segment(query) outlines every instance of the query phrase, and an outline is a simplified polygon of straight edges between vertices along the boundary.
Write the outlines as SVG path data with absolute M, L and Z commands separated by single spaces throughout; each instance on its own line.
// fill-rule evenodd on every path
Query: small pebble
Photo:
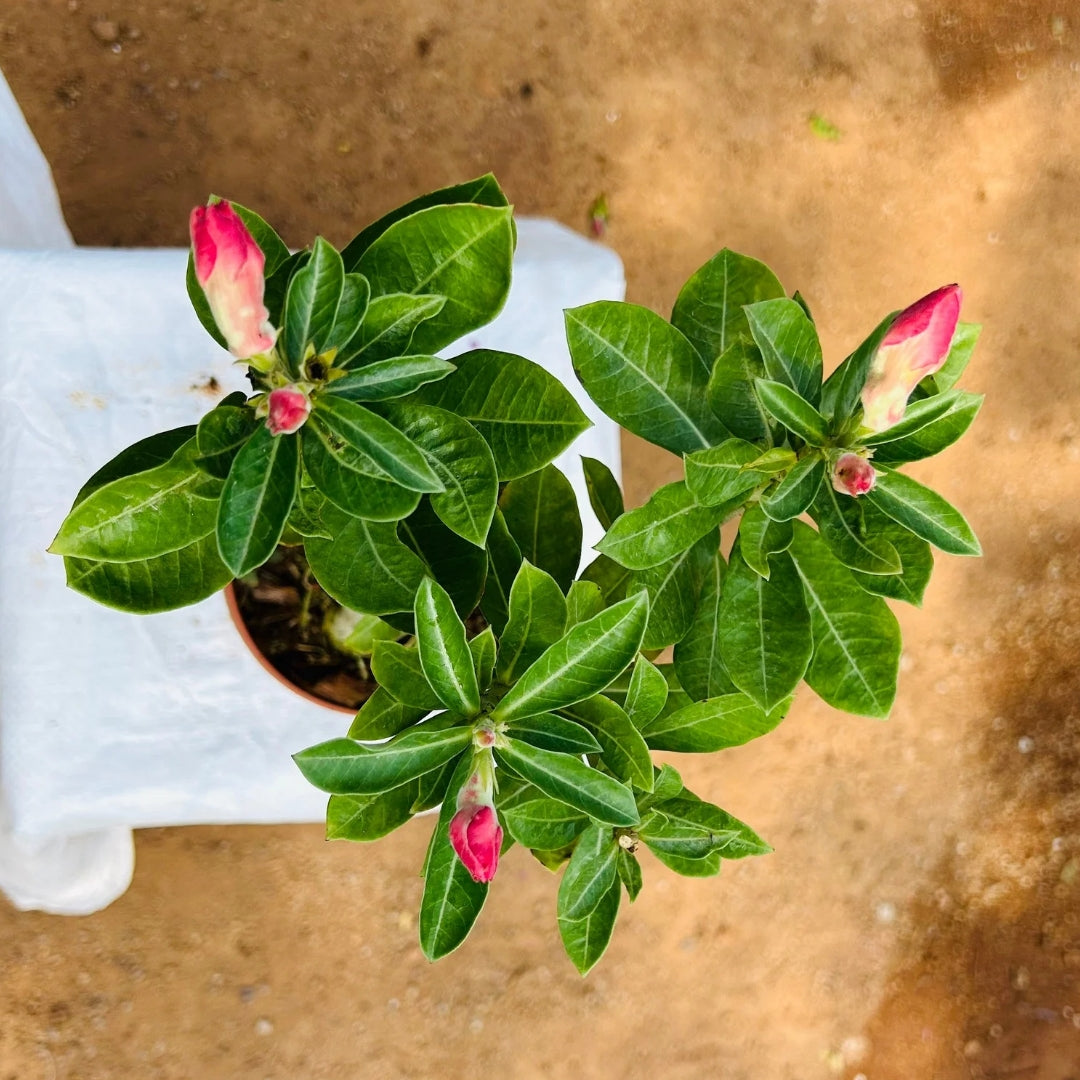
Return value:
M 474 1017 L 470 1022 L 469 1027 L 470 1031 L 475 1034 L 479 1034 L 483 1030 L 484 1024 L 483 1020 L 479 1017 Z
M 896 921 L 897 914 L 897 910 L 894 903 L 888 901 L 884 901 L 877 904 L 875 910 L 875 916 L 878 922 L 884 924 L 891 924 Z
M 259 1018 L 256 1022 L 254 1026 L 255 1033 L 260 1036 L 268 1036 L 274 1032 L 274 1024 L 268 1018 Z
M 112 44 L 118 41 L 120 34 L 120 29 L 118 23 L 112 20 L 100 18 L 92 21 L 90 25 L 91 32 L 97 40 L 104 44 Z
M 978 1056 L 982 1051 L 982 1045 L 978 1040 L 972 1039 L 966 1043 L 963 1049 L 963 1053 L 966 1058 L 972 1059 Z
M 1028 736 L 1023 736 L 1018 740 L 1017 747 L 1020 753 L 1025 754 L 1031 753 L 1035 747 L 1034 739 Z

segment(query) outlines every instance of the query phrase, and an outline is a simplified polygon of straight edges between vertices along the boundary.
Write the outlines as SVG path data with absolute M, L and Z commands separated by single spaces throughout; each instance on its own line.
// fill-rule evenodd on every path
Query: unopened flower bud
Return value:
M 869 460 L 858 454 L 850 452 L 842 455 L 835 464 L 832 475 L 832 482 L 834 489 L 841 493 L 854 497 L 866 494 L 873 488 L 876 481 L 876 474 Z
M 294 385 L 271 390 L 267 400 L 267 424 L 272 435 L 293 434 L 302 427 L 311 411 L 311 402 L 307 395 Z
M 449 826 L 449 838 L 456 854 L 476 882 L 490 882 L 495 875 L 503 839 L 503 831 L 499 824 L 492 800 L 491 784 L 485 770 L 478 770 L 460 790 L 457 800 L 458 809 Z
M 862 392 L 863 426 L 874 432 L 882 431 L 899 422 L 903 417 L 908 398 L 921 379 L 936 372 L 945 362 L 958 321 L 962 294 L 960 287 L 954 284 L 940 288 L 915 302 L 896 317 L 875 356 Z
M 215 321 L 231 352 L 241 360 L 273 349 L 277 333 L 269 322 L 269 314 L 263 300 L 265 256 L 230 203 L 221 201 L 210 205 L 193 208 L 190 219 L 190 229 L 196 277 L 205 294 Z

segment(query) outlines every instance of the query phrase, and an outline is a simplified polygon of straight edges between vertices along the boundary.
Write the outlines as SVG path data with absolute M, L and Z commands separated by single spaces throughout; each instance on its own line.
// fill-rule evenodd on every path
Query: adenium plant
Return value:
M 253 211 L 215 198 L 192 213 L 188 293 L 205 328 L 247 368 L 253 393 L 229 395 L 196 425 L 162 433 L 125 449 L 82 487 L 50 550 L 64 557 L 70 586 L 107 605 L 145 614 L 196 602 L 262 566 L 282 543 L 302 549 L 317 583 L 342 606 L 332 622 L 368 663 L 378 685 L 343 736 L 294 755 L 303 776 L 329 794 L 328 836 L 368 842 L 438 807 L 425 867 L 419 927 L 422 950 L 433 960 L 459 947 L 475 923 L 506 848 L 517 843 L 561 876 L 556 907 L 559 932 L 573 964 L 586 973 L 608 946 L 623 892 L 633 901 L 642 886 L 641 845 L 674 872 L 699 878 L 718 874 L 722 861 L 770 851 L 750 827 L 687 789 L 673 765 L 653 762 L 653 751 L 708 754 L 765 735 L 783 719 L 801 680 L 833 707 L 884 718 L 895 697 L 901 634 L 885 598 L 920 604 L 933 564 L 931 549 L 975 556 L 979 543 L 958 511 L 899 467 L 942 451 L 970 426 L 982 399 L 956 388 L 979 329 L 959 322 L 960 289 L 950 284 L 887 318 L 827 377 L 810 309 L 759 262 L 724 249 L 694 274 L 680 292 L 670 321 L 638 305 L 603 301 L 565 312 L 567 339 L 578 377 L 596 404 L 623 427 L 683 458 L 686 474 L 628 512 L 613 474 L 599 461 L 583 458 L 591 505 L 606 534 L 580 573 L 582 528 L 573 488 L 552 462 L 589 423 L 560 382 L 523 356 L 485 350 L 436 355 L 496 315 L 508 292 L 515 235 L 511 211 L 494 178 L 487 176 L 419 198 L 372 224 L 340 251 L 321 238 L 294 254 Z M 719 526 L 738 518 L 734 542 L 724 551 Z

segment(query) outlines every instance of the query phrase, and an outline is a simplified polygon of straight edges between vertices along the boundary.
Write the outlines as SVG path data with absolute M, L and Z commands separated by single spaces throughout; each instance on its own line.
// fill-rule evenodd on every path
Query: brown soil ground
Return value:
M 1075 0 L 730 0 L 725 4 L 637 0 L 400 0 L 394 5 L 354 0 L 1 0 L 0 63 L 51 161 L 75 238 L 84 245 L 182 245 L 188 209 L 214 190 L 261 209 L 297 245 L 322 229 L 335 242 L 408 195 L 493 168 L 523 213 L 548 215 L 581 229 L 594 196 L 608 193 L 611 243 L 626 261 L 631 299 L 666 311 L 688 274 L 723 244 L 763 258 L 810 300 L 833 363 L 885 313 L 950 280 L 965 286 L 965 315 L 987 326 L 966 384 L 989 397 L 967 442 L 915 471 L 963 506 L 984 542 L 983 560 L 942 557 L 923 610 L 900 609 L 907 650 L 899 702 L 887 724 L 835 714 L 806 691 L 777 733 L 721 756 L 677 762 L 688 782 L 758 828 L 777 850 L 703 882 L 677 878 L 646 859 L 646 891 L 622 916 L 609 956 L 586 981 L 560 955 L 551 876 L 519 849 L 509 855 L 472 939 L 434 968 L 421 959 L 414 926 L 428 821 L 368 848 L 322 843 L 318 827 L 161 829 L 138 833 L 135 883 L 108 911 L 80 920 L 16 913 L 0 902 L 0 1080 L 100 1078 L 459 1078 L 803 1080 L 1075 1080 L 1080 1074 L 1080 559 L 1080 315 L 1080 11 Z M 632 502 L 676 475 L 678 463 L 626 441 L 626 476 Z M 813 112 L 840 129 L 834 141 L 811 130 Z

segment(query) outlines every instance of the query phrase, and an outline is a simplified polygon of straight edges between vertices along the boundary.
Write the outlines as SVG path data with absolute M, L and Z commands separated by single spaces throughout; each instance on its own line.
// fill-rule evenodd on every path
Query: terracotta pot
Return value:
M 243 620 L 235 593 L 235 582 L 230 582 L 224 589 L 225 600 L 232 621 L 240 637 L 249 650 L 262 666 L 273 678 L 299 696 L 313 703 L 332 710 L 354 716 L 357 710 L 322 698 L 296 685 L 279 672 L 259 649 Z

